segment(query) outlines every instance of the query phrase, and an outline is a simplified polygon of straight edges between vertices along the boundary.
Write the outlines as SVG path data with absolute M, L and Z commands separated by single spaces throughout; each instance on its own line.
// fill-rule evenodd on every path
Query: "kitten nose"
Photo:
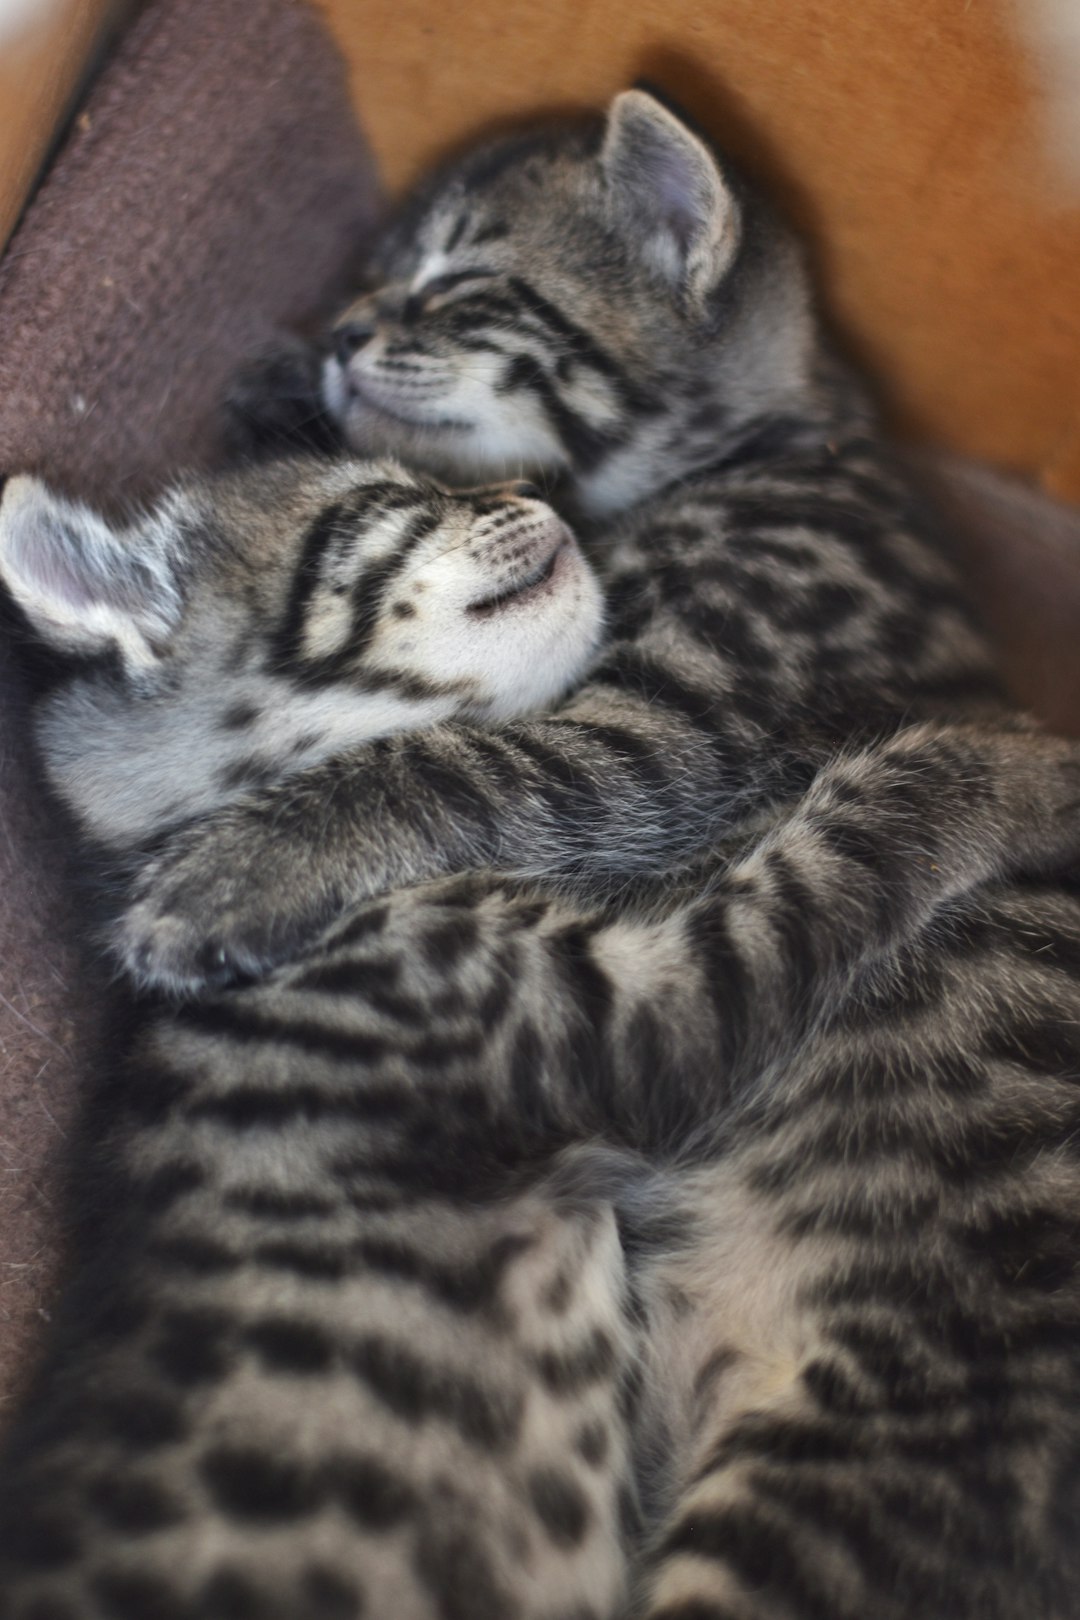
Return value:
M 334 355 L 342 365 L 346 365 L 352 355 L 368 343 L 374 335 L 374 329 L 370 326 L 355 321 L 336 328 L 332 336 Z

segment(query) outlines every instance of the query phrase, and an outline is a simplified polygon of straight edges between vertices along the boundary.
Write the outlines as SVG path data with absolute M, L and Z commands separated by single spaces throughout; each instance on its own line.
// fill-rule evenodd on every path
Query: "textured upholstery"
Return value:
M 300 0 L 151 0 L 128 30 L 94 86 L 0 265 L 0 473 L 34 469 L 75 493 L 121 505 L 144 498 L 179 465 L 210 462 L 217 452 L 219 399 L 236 364 L 283 325 L 299 324 L 334 302 L 370 227 L 375 194 L 370 164 L 351 112 L 341 63 L 316 15 Z M 62 898 L 63 831 L 47 813 L 26 750 L 26 699 L 6 628 L 0 639 L 0 1403 L 17 1375 L 47 1300 L 58 1235 L 58 1181 L 53 1167 L 96 1028 L 101 994 L 72 950 L 73 922 Z

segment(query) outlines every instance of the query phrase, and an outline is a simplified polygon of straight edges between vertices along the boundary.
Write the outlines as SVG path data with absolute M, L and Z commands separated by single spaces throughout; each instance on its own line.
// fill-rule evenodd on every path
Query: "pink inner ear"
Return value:
M 632 189 L 658 225 L 670 231 L 684 251 L 707 229 L 717 201 L 717 189 L 709 172 L 710 159 L 706 153 L 698 151 L 688 138 L 685 142 L 676 132 L 657 122 L 635 118 L 622 133 L 627 159 L 625 173 Z
M 653 167 L 657 198 L 663 218 L 684 248 L 703 230 L 708 220 L 708 208 L 707 197 L 700 183 L 700 176 L 692 172 L 692 165 L 675 152 L 657 153 Z
M 100 590 L 94 589 L 83 558 L 79 558 L 71 541 L 59 541 L 52 535 L 47 537 L 35 536 L 37 556 L 35 560 L 40 595 L 74 608 L 96 605 L 100 599 Z M 94 584 L 100 585 L 100 580 L 95 580 Z
M 113 605 L 108 577 L 99 560 L 89 556 L 85 545 L 51 515 L 42 521 L 28 523 L 13 550 L 15 566 L 24 594 L 39 603 L 43 611 L 69 611 L 104 605 Z
M 37 614 L 55 623 L 80 628 L 80 619 L 95 610 L 104 610 L 122 620 L 165 615 L 169 588 L 156 578 L 153 570 L 114 539 L 104 524 L 93 513 L 42 500 L 40 505 L 13 515 L 3 551 L 3 567 L 12 591 L 32 617 Z

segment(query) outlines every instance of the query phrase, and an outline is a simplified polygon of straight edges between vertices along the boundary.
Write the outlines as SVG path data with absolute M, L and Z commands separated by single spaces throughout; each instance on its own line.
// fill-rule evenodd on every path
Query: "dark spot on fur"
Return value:
M 772 1519 L 751 1501 L 698 1513 L 674 1526 L 662 1550 L 669 1556 L 684 1553 L 696 1558 L 713 1561 L 731 1570 L 742 1586 L 771 1600 L 772 1595 L 782 1591 L 794 1612 L 821 1615 L 835 1613 L 834 1595 L 822 1573 L 814 1571 L 794 1545 L 785 1519 Z
M 187 1620 L 187 1606 L 163 1578 L 149 1572 L 116 1569 L 102 1571 L 93 1578 L 92 1587 L 102 1609 L 110 1620 Z
M 474 248 L 505 239 L 511 234 L 511 226 L 507 221 L 499 219 L 492 219 L 487 223 L 478 227 L 472 237 L 470 246 Z
M 391 609 L 393 616 L 399 619 L 406 619 L 415 616 L 417 610 L 412 603 L 405 601 L 398 601 L 393 604 Z
M 568 1271 L 560 1271 L 550 1280 L 543 1293 L 542 1302 L 545 1307 L 556 1315 L 564 1313 L 572 1300 L 574 1292 L 574 1279 Z
M 249 1324 L 243 1338 L 255 1350 L 270 1370 L 300 1376 L 323 1372 L 330 1366 L 334 1356 L 334 1347 L 327 1334 L 315 1324 L 283 1316 L 268 1316 Z
M 163 1213 L 189 1192 L 197 1189 L 205 1183 L 205 1172 L 196 1163 L 178 1160 L 169 1162 L 159 1167 L 137 1185 L 136 1195 L 146 1210 L 151 1213 Z
M 721 1347 L 712 1353 L 706 1360 L 695 1377 L 693 1389 L 695 1399 L 702 1400 L 711 1394 L 716 1383 L 739 1359 L 739 1353 L 730 1347 Z
M 470 218 L 468 212 L 463 212 L 455 219 L 442 251 L 447 255 L 451 255 L 460 244 L 468 227 Z
M 1076 1026 L 1073 1021 L 1050 1016 L 1028 1022 L 1021 1017 L 1006 1015 L 987 1040 L 987 1051 L 997 1060 L 1074 1082 L 1080 1080 L 1080 1044 L 1077 1039 Z
M 432 1594 L 440 1620 L 514 1620 L 521 1610 L 502 1588 L 492 1568 L 485 1550 L 475 1536 L 459 1526 L 437 1522 L 430 1525 L 417 1541 L 416 1568 L 418 1577 Z
M 579 1486 L 567 1473 L 551 1468 L 543 1468 L 531 1471 L 528 1481 L 529 1497 L 537 1514 L 554 1545 L 567 1548 L 579 1545 L 585 1534 L 590 1516 L 587 1498 Z
M 363 1611 L 363 1599 L 359 1588 L 352 1579 L 321 1565 L 312 1565 L 305 1571 L 301 1584 L 301 1595 L 307 1606 L 303 1612 L 314 1620 L 358 1620 Z
M 399 1240 L 373 1237 L 360 1240 L 357 1246 L 358 1258 L 371 1270 L 417 1283 L 453 1309 L 468 1312 L 495 1306 L 505 1269 L 516 1257 L 531 1246 L 533 1239 L 527 1234 L 506 1233 L 491 1243 L 483 1253 L 458 1264 L 444 1262 Z
M 98 1406 L 99 1417 L 113 1439 L 136 1451 L 149 1450 L 178 1441 L 184 1437 L 186 1428 L 178 1402 L 148 1390 L 138 1391 L 129 1390 L 120 1395 L 105 1397 Z
M 194 1386 L 218 1380 L 224 1373 L 228 1360 L 223 1341 L 232 1324 L 224 1313 L 211 1309 L 172 1310 L 166 1317 L 160 1335 L 151 1348 L 150 1354 L 155 1366 L 174 1382 L 182 1386 Z
M 268 1451 L 250 1447 L 222 1445 L 206 1452 L 199 1469 L 221 1511 L 237 1520 L 267 1523 L 285 1522 L 310 1515 L 320 1506 L 323 1494 L 320 1484 L 310 1470 Z
M 336 1206 L 333 1199 L 310 1192 L 294 1192 L 270 1186 L 234 1188 L 224 1199 L 228 1207 L 256 1217 L 295 1220 L 332 1214 Z
M 340 1280 L 351 1269 L 348 1252 L 326 1244 L 283 1241 L 260 1244 L 255 1251 L 255 1257 L 261 1265 L 290 1272 L 313 1280 L 328 1281 Z
M 508 1444 L 519 1429 L 522 1403 L 495 1389 L 488 1389 L 464 1373 L 425 1361 L 397 1341 L 370 1336 L 357 1345 L 350 1359 L 354 1372 L 399 1418 L 418 1423 L 435 1416 L 453 1425 L 471 1443 L 484 1449 L 497 1450 Z
M 604 1464 L 610 1447 L 610 1436 L 606 1425 L 598 1420 L 584 1424 L 574 1439 L 574 1446 L 578 1453 L 590 1467 L 599 1468 Z
M 108 1525 L 129 1535 L 147 1534 L 178 1522 L 185 1515 L 182 1507 L 158 1481 L 146 1476 L 129 1475 L 121 1477 L 102 1475 L 93 1484 L 88 1494 L 95 1511 Z
M 170 1239 L 162 1239 L 154 1244 L 151 1251 L 154 1258 L 171 1269 L 181 1270 L 206 1276 L 224 1273 L 234 1269 L 238 1263 L 235 1256 L 224 1246 L 212 1240 L 191 1235 L 185 1236 L 181 1235 Z
M 263 1620 L 267 1612 L 265 1598 L 245 1575 L 232 1568 L 220 1568 L 210 1579 L 201 1592 L 198 1613 L 203 1620 Z
M 219 773 L 218 786 L 225 792 L 244 791 L 269 785 L 276 781 L 282 773 L 279 759 L 250 756 L 232 762 Z
M 233 732 L 247 729 L 260 719 L 261 712 L 258 706 L 250 702 L 239 701 L 230 706 L 222 716 L 219 724 L 222 731 Z
M 328 1465 L 327 1476 L 331 1488 L 357 1522 L 367 1529 L 382 1530 L 397 1524 L 414 1506 L 414 1497 L 411 1488 L 383 1462 L 376 1457 L 352 1456 L 336 1459 Z
M 557 1396 L 574 1394 L 591 1384 L 610 1377 L 615 1368 L 615 1350 L 609 1335 L 602 1329 L 596 1329 L 575 1347 L 565 1351 L 547 1350 L 536 1352 L 534 1358 L 536 1369 L 549 1391 Z
M 425 933 L 420 942 L 420 948 L 423 954 L 432 965 L 441 968 L 454 966 L 466 952 L 475 948 L 478 938 L 478 926 L 475 918 L 465 913 L 436 925 Z
M 819 1356 L 808 1363 L 802 1370 L 801 1381 L 820 1407 L 830 1414 L 855 1417 L 866 1413 L 868 1406 L 876 1406 L 876 1401 L 868 1402 L 865 1391 L 856 1384 L 839 1363 L 824 1356 Z

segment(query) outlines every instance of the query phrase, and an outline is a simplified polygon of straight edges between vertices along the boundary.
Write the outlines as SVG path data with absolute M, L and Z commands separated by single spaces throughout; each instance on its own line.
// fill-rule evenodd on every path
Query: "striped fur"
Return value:
M 569 530 L 525 483 L 452 493 L 393 464 L 342 458 L 332 464 L 309 457 L 173 489 L 146 518 L 117 533 L 86 508 L 60 500 L 30 477 L 9 480 L 0 512 L 3 575 L 15 600 L 61 652 L 96 661 L 92 678 L 65 685 L 39 721 L 51 780 L 89 838 L 124 852 L 268 783 L 293 779 L 351 746 L 460 715 L 491 723 L 549 703 L 580 679 L 597 652 L 603 620 L 599 589 Z
M 161 982 L 197 987 L 205 945 L 248 968 L 281 959 L 268 944 L 272 903 L 286 947 L 322 924 L 326 893 L 357 899 L 474 865 L 558 878 L 593 896 L 635 874 L 675 869 L 758 809 L 801 791 L 838 746 L 893 730 L 901 721 L 992 703 L 997 691 L 987 652 L 949 568 L 931 544 L 924 515 L 890 467 L 858 390 L 839 370 L 812 318 L 805 275 L 795 246 L 764 204 L 643 94 L 619 98 L 608 125 L 573 126 L 474 154 L 422 195 L 388 236 L 375 266 L 387 282 L 341 317 L 347 365 L 327 361 L 327 388 L 356 447 L 389 449 L 465 478 L 523 471 L 553 484 L 602 578 L 609 606 L 609 644 L 587 683 L 554 713 L 489 731 L 456 722 L 386 739 L 297 776 L 287 788 L 206 822 L 147 867 L 121 952 Z M 672 243 L 648 244 L 660 203 L 691 210 L 671 226 Z M 325 804 L 316 848 L 292 805 Z M 579 425 L 604 425 L 599 440 Z
M 1080 1177 L 1075 1154 L 1080 1046 L 1077 754 L 990 707 L 960 723 L 950 713 L 991 693 L 982 648 L 847 387 L 833 379 L 806 316 L 801 279 L 747 193 L 720 184 L 692 138 L 640 98 L 620 99 L 606 129 L 484 152 L 431 191 L 386 249 L 389 268 L 453 214 L 431 313 L 466 296 L 452 254 L 478 241 L 538 279 L 551 259 L 523 231 L 562 220 L 550 308 L 613 344 L 594 309 L 554 283 L 590 246 L 590 209 L 607 208 L 587 284 L 611 273 L 604 307 L 633 313 L 612 243 L 640 239 L 656 345 L 701 411 L 696 435 L 660 393 L 653 425 L 620 456 L 559 434 L 551 393 L 534 383 L 575 511 L 639 503 L 593 533 L 614 635 L 589 685 L 552 716 L 489 729 L 438 723 L 245 790 L 180 834 L 164 823 L 118 936 L 128 964 L 173 987 L 286 958 L 263 978 L 145 1014 L 88 1115 L 81 1262 L 46 1363 L 2 1462 L 0 1614 L 15 1620 L 413 1615 L 451 1620 L 864 1620 L 1064 1620 L 1076 1613 L 1080 1424 Z M 146 701 L 145 658 L 170 634 L 167 611 L 124 621 L 132 718 Z M 369 889 L 497 858 L 512 876 L 465 875 L 364 903 Z M 49 710 L 41 741 L 51 755 L 78 681 Z M 637 208 L 641 177 L 665 210 Z M 78 813 L 84 789 L 54 768 Z M 649 492 L 619 483 L 632 461 Z M 88 722 L 67 741 L 94 751 Z
M 1067 1020 L 1080 992 L 1080 915 L 1059 893 L 1002 886 L 1009 871 L 1051 869 L 1080 852 L 1076 750 L 1006 731 L 992 771 L 985 732 L 922 726 L 826 769 L 803 802 L 743 854 L 712 860 L 679 898 L 661 892 L 591 912 L 517 883 L 461 878 L 351 911 L 315 947 L 267 980 L 161 1012 L 150 1007 L 88 1108 L 81 1163 L 82 1246 L 46 1362 L 0 1468 L 0 1614 L 13 1619 L 156 1616 L 615 1616 L 636 1592 L 650 1614 L 675 1616 L 689 1589 L 707 1614 L 777 1614 L 759 1562 L 791 1533 L 791 1491 L 807 1496 L 797 1547 L 774 1562 L 785 1605 L 831 1580 L 811 1541 L 849 1538 L 840 1592 L 876 1612 L 923 1613 L 902 1595 L 885 1611 L 877 1512 L 901 1503 L 895 1557 L 913 1582 L 953 1578 L 941 1559 L 925 1574 L 925 1491 L 964 1526 L 965 1550 L 1063 1577 L 1057 1524 L 1039 1485 L 1068 1459 L 1077 1428 L 1067 1335 L 1080 1301 L 1068 1273 L 1076 1194 L 1059 1151 L 1075 1107 Z M 1025 1608 L 980 1584 L 956 1615 L 1054 1614 L 1024 1572 Z M 988 1467 L 1032 1486 L 1024 1536 L 1013 1526 L 1014 1496 L 975 1489 Z M 882 1039 L 930 1003 L 935 1022 L 925 1055 Z M 975 953 L 986 986 L 1012 981 L 1011 1015 L 991 996 L 973 1017 L 968 969 Z M 815 1465 L 848 1517 L 822 1526 Z M 900 1467 L 913 1439 L 925 1449 L 915 1496 Z M 1015 1084 L 1027 1048 L 1035 1099 L 1023 1108 Z M 920 1255 L 929 1255 L 928 1298 L 911 1288 Z M 932 1327 L 946 1300 L 955 1325 L 940 1344 Z M 1039 1411 L 1055 1420 L 1032 1456 Z M 954 1462 L 943 1442 L 972 1431 Z

